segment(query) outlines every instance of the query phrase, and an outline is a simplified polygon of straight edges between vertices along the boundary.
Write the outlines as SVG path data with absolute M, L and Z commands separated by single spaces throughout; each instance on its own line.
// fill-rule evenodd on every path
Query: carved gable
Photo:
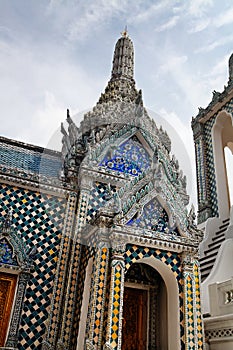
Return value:
M 136 213 L 132 219 L 127 222 L 127 225 L 138 228 L 143 228 L 161 233 L 180 235 L 175 225 L 171 226 L 169 222 L 169 217 L 167 213 L 163 207 L 156 198 L 154 198 L 142 208 L 142 210 Z
M 144 148 L 136 136 L 135 135 L 117 147 L 116 149 L 114 148 L 106 154 L 100 165 L 106 167 L 107 169 L 128 174 L 135 176 L 144 172 L 149 168 L 151 163 L 151 159 L 148 153 Z

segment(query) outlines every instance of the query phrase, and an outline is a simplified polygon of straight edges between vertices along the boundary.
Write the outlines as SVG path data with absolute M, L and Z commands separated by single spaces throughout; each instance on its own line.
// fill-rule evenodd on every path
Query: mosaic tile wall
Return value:
M 18 350 L 32 350 L 41 348 L 42 339 L 45 332 L 45 323 L 48 315 L 53 283 L 54 274 L 56 267 L 57 251 L 59 244 L 66 202 L 65 199 L 49 195 L 44 195 L 28 190 L 18 188 L 2 184 L 0 187 L 0 211 L 3 217 L 10 208 L 13 214 L 13 226 L 22 236 L 29 247 L 37 247 L 37 252 L 35 259 L 35 269 L 27 287 L 25 301 L 20 328 L 19 341 Z
M 88 223 L 96 214 L 97 214 L 98 210 L 106 204 L 106 203 L 116 191 L 116 187 L 111 185 L 110 189 L 107 184 L 96 182 L 94 187 L 91 191 L 89 197 L 89 201 L 87 210 L 87 214 L 86 219 Z
M 198 201 L 199 203 L 203 203 L 206 198 L 206 186 L 205 173 L 205 169 L 203 155 L 203 143 L 201 139 L 197 139 L 195 146 L 196 155 L 196 159 L 198 159 L 197 174 L 197 180 L 199 185 L 198 188 Z
M 204 343 L 203 334 L 202 322 L 201 303 L 200 288 L 199 275 L 199 271 L 198 266 L 196 263 L 194 266 L 194 274 L 195 294 L 196 311 L 195 320 L 195 327 L 197 331 L 198 342 L 197 345 L 197 350 L 202 350 L 203 348 L 203 341 Z
M 108 275 L 109 255 L 109 249 L 104 246 L 102 247 L 97 247 L 94 258 L 93 271 L 92 273 L 93 275 L 92 279 L 94 282 L 91 287 L 91 290 L 89 306 L 89 313 L 88 317 L 89 321 L 89 326 L 88 337 L 99 350 L 99 346 L 101 346 L 102 338 L 103 327 L 104 317 L 105 297 L 107 286 Z
M 3 143 L 0 142 L 0 161 L 1 167 L 5 167 L 19 169 L 25 171 L 43 175 L 55 177 L 58 177 L 61 169 L 61 161 L 60 157 L 57 157 L 44 153 L 37 152 L 29 148 L 25 149 L 22 147 L 17 147 L 19 146 L 9 144 L 5 142 Z
M 205 125 L 205 133 L 206 147 L 207 167 L 207 173 L 209 184 L 209 192 L 210 200 L 212 211 L 212 215 L 214 216 L 218 216 L 218 203 L 217 199 L 216 178 L 215 170 L 214 157 L 213 151 L 212 136 L 212 130 L 215 120 L 215 118 L 211 118 L 213 119 L 208 120 Z
M 162 251 L 155 249 L 133 245 L 127 245 L 126 249 L 125 258 L 125 272 L 127 272 L 131 265 L 139 259 L 153 256 L 161 261 L 167 265 L 172 271 L 177 280 L 178 284 L 179 291 L 180 313 L 180 330 L 181 346 L 181 350 L 185 349 L 184 325 L 183 292 L 183 284 L 181 268 L 181 262 L 179 254 L 166 251 Z
M 76 344 L 77 340 L 79 323 L 81 314 L 81 309 L 83 297 L 84 288 L 85 288 L 84 284 L 86 275 L 86 269 L 90 258 L 93 257 L 94 253 L 94 249 L 87 246 L 82 246 L 81 260 L 79 273 L 78 280 L 78 291 L 77 300 L 73 300 L 76 305 L 74 318 L 74 322 L 72 328 L 72 336 L 71 349 L 76 349 Z
M 111 273 L 111 269 L 110 265 L 111 261 L 109 258 L 108 274 L 107 279 L 107 286 L 105 294 L 105 302 L 104 309 L 103 326 L 102 344 L 103 347 L 107 339 L 107 333 L 108 315 L 108 311 L 110 295 L 110 291 Z
M 109 327 L 110 341 L 109 341 L 112 348 L 113 349 L 117 349 L 119 344 L 119 338 L 120 322 L 121 318 L 120 313 L 121 304 L 122 296 L 121 298 L 124 279 L 123 266 L 120 262 L 113 266 L 112 264 L 112 273 L 111 288 L 110 292 L 111 296 L 110 295 L 111 302 L 110 300 L 111 306 L 111 317 Z
M 194 305 L 193 296 L 193 283 L 192 279 L 189 275 L 186 279 L 185 288 L 187 289 L 185 290 L 186 296 L 186 340 L 188 344 L 188 349 L 191 350 L 195 350 L 195 334 L 194 315 Z

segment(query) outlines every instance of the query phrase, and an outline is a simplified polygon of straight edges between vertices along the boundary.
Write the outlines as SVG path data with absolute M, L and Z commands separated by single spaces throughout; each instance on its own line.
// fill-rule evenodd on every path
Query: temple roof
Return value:
M 55 151 L 32 145 L 2 137 L 0 137 L 0 153 L 1 167 L 0 171 L 3 171 L 5 169 L 13 169 L 39 175 L 53 177 L 59 177 L 61 169 L 61 156 L 60 152 Z

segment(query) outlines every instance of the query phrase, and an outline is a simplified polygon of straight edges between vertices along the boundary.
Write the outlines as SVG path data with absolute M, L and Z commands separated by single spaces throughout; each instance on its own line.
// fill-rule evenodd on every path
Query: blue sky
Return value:
M 113 51 L 115 43 L 126 24 L 135 48 L 135 77 L 138 89 L 142 89 L 145 106 L 157 114 L 158 124 L 164 121 L 172 131 L 175 127 L 178 136 L 182 139 L 193 164 L 192 136 L 190 124 L 192 116 L 197 114 L 199 106 L 205 107 L 211 100 L 213 90 L 222 91 L 228 79 L 228 59 L 233 50 L 233 5 L 232 1 L 196 0 L 165 0 L 159 1 L 137 0 L 132 1 L 120 0 L 0 0 L 0 81 L 1 135 L 39 145 L 45 146 L 49 145 L 52 136 L 66 116 L 66 108 L 70 108 L 71 115 L 93 107 L 105 87 L 110 76 Z

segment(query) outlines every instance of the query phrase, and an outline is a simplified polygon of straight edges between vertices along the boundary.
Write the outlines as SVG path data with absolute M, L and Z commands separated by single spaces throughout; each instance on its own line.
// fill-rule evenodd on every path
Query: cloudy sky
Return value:
M 222 91 L 228 79 L 228 59 L 233 50 L 233 4 L 231 0 L 152 0 L 10 0 L 0 0 L 0 81 L 1 135 L 8 137 L 43 146 L 49 145 L 52 136 L 66 116 L 66 108 L 70 109 L 72 115 L 94 106 L 105 87 L 110 76 L 112 57 L 115 43 L 126 24 L 135 48 L 135 77 L 138 89 L 142 89 L 145 106 L 157 115 L 158 124 L 166 122 L 171 133 L 175 129 L 179 137 L 184 142 L 193 163 L 192 138 L 190 124 L 192 116 L 196 116 L 199 106 L 205 107 L 211 100 L 213 90 Z

